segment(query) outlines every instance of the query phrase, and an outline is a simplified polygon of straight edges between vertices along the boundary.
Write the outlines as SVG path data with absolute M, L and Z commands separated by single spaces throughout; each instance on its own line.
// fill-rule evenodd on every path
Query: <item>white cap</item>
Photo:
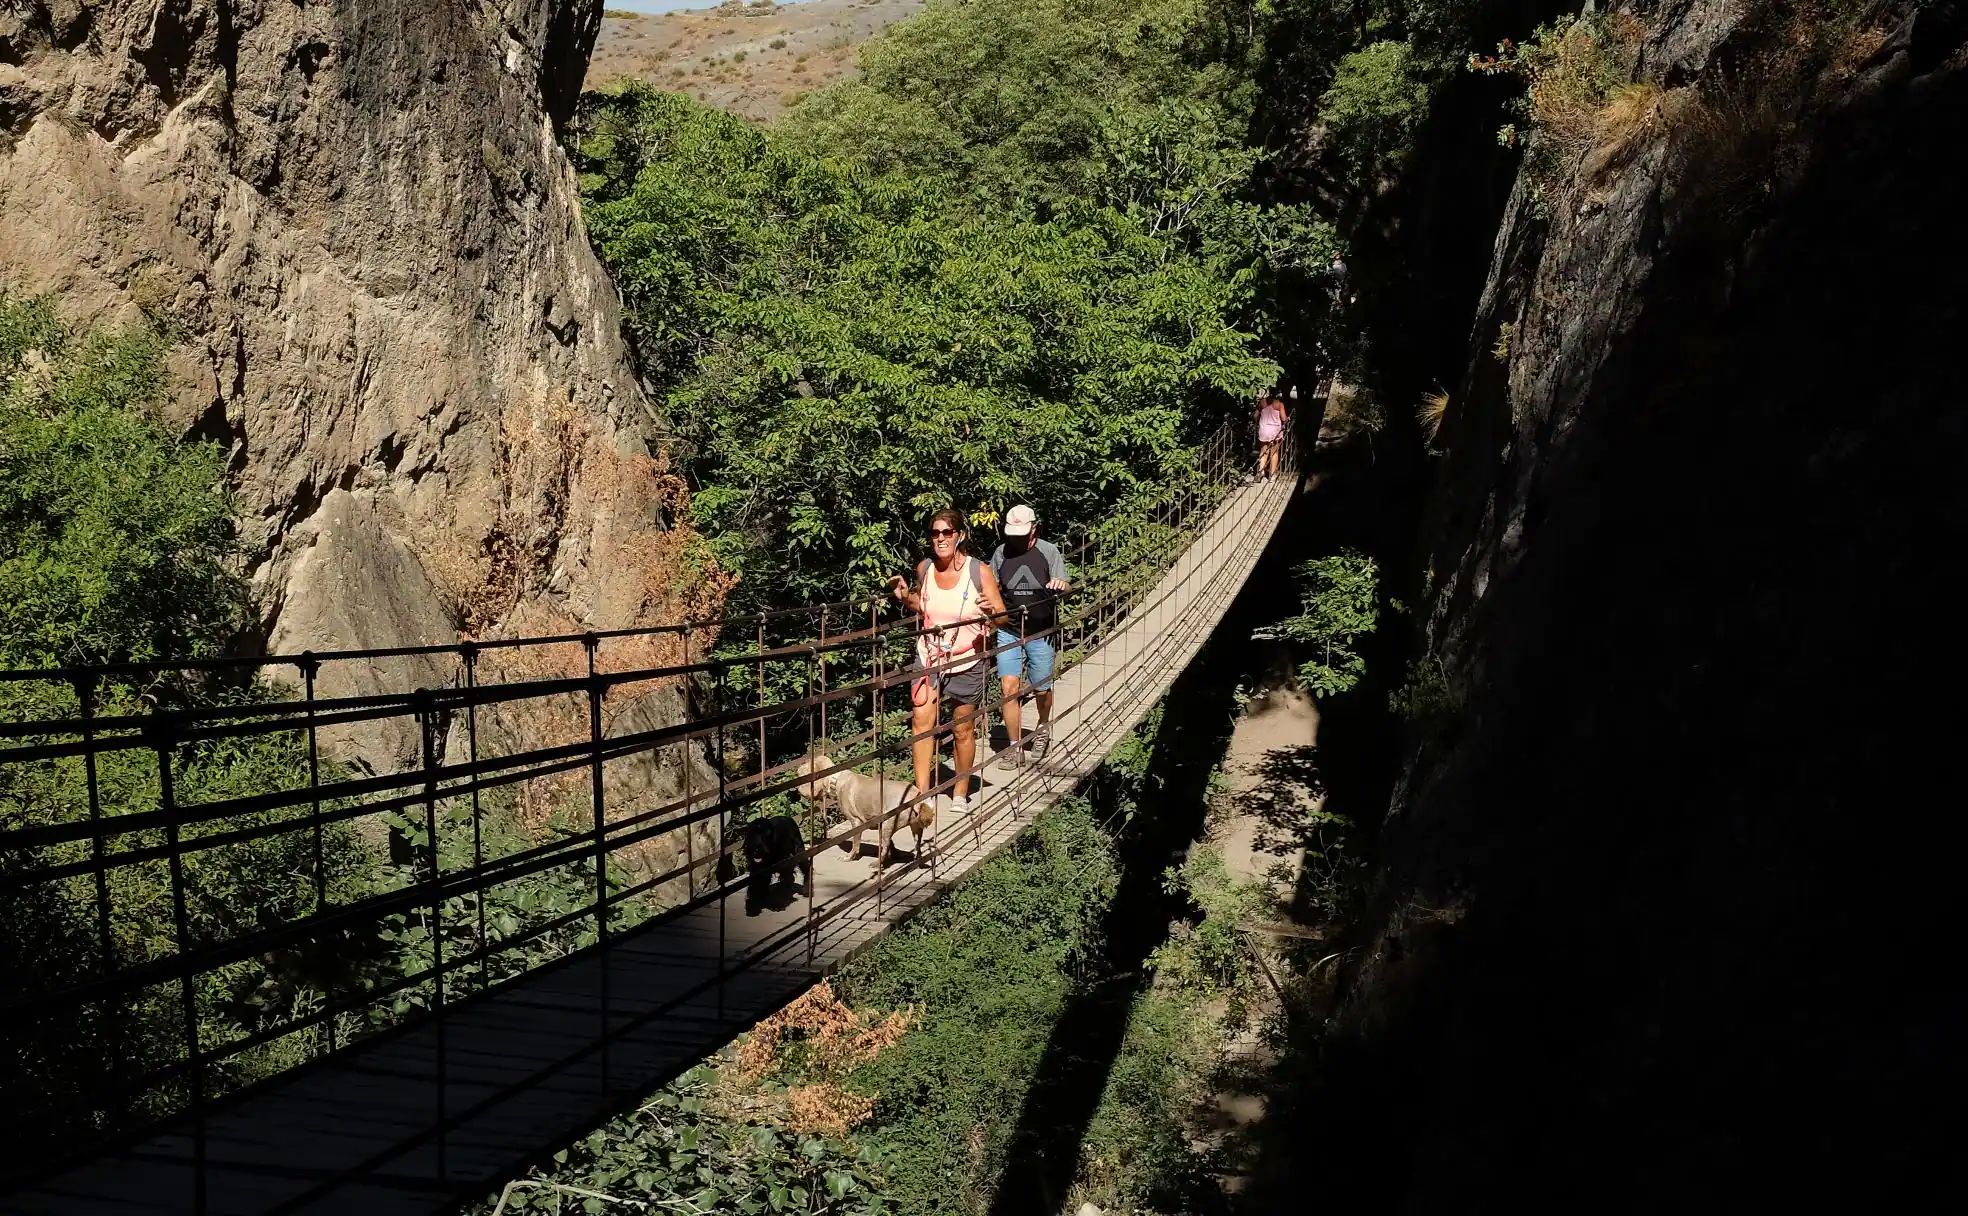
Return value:
M 1031 534 L 1036 523 L 1036 514 L 1031 506 L 1022 504 L 1014 507 L 1006 514 L 1002 531 L 1005 536 L 1019 537 Z

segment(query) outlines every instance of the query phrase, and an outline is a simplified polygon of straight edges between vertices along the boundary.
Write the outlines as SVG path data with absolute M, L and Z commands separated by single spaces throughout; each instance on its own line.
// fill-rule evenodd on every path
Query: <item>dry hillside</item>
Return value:
M 776 117 L 797 95 L 851 76 L 859 46 L 882 29 L 922 9 L 923 0 L 805 0 L 790 4 L 749 4 L 731 0 L 713 9 L 637 16 L 612 9 L 603 23 L 587 76 L 587 88 L 601 87 L 634 76 L 664 88 L 682 91 L 736 114 L 761 121 Z

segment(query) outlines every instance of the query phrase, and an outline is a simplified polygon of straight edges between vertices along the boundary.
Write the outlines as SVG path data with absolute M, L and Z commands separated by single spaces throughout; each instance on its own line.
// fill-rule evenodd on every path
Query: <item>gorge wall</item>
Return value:
M 1665 0 L 1629 7 L 1642 23 L 1627 120 L 1591 146 L 1518 178 L 1470 337 L 1467 368 L 1433 444 L 1434 487 L 1421 528 L 1423 668 L 1431 685 L 1381 835 L 1385 870 L 1312 1076 L 1280 1121 L 1287 1195 L 1356 1196 L 1382 1210 L 1481 1210 L 1548 1203 L 1645 1210 L 1857 1198 L 1873 1206 L 1916 1206 L 1937 1191 L 1951 1149 L 1929 1116 L 1960 1067 L 1961 988 L 1937 965 L 1949 912 L 1950 728 L 1922 707 L 1955 688 L 1961 667 L 1943 592 L 1968 512 L 1955 486 L 1968 426 L 1958 402 L 1968 160 L 1968 7 L 1956 2 L 1782 4 Z
M 558 126 L 570 117 L 601 15 L 601 0 L 22 0 L 0 10 L 0 282 L 56 294 L 69 316 L 129 323 L 147 317 L 173 337 L 174 415 L 191 433 L 228 444 L 250 575 L 261 596 L 272 649 L 380 647 L 632 624 L 716 609 L 715 582 L 682 577 L 689 535 L 672 521 L 682 490 L 647 443 L 652 414 L 621 340 L 615 291 L 589 248 Z M 328 666 L 322 690 L 330 695 L 449 679 L 435 662 Z M 385 750 L 412 746 L 407 730 Z

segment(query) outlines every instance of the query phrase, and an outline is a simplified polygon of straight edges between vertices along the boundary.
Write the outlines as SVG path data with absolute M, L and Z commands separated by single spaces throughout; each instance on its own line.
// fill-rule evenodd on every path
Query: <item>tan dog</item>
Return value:
M 920 856 L 922 841 L 935 816 L 931 804 L 920 800 L 914 783 L 880 778 L 844 769 L 800 786 L 798 791 L 819 805 L 832 805 L 840 815 L 858 827 L 849 858 L 858 860 L 867 828 L 878 828 L 878 867 L 887 863 L 892 835 L 901 826 L 912 830 L 912 846 Z M 801 763 L 797 771 L 803 777 L 835 767 L 834 761 L 822 752 Z

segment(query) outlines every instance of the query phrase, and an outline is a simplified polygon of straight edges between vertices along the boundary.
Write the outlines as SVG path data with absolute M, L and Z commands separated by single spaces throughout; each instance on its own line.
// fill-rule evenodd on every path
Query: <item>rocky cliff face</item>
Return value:
M 1300 1108 L 1305 1142 L 1326 1142 L 1320 1184 L 1342 1172 L 1382 1208 L 1464 1210 L 1562 1201 L 1622 1209 L 1862 1196 L 1881 1207 L 1932 1193 L 1950 1149 L 1923 1113 L 1958 1060 L 1959 987 L 1933 974 L 1951 869 L 1936 852 L 1958 798 L 1929 792 L 1948 732 L 1917 709 L 1959 678 L 1943 586 L 1968 518 L 1956 487 L 1967 428 L 1958 401 L 1968 162 L 1968 7 L 1955 2 L 1785 5 L 1669 0 L 1640 6 L 1632 110 L 1594 144 L 1518 181 L 1471 337 L 1468 369 L 1436 441 L 1438 482 L 1423 526 L 1426 701 L 1382 836 L 1387 868 L 1376 915 L 1352 962 L 1318 1092 Z
M 0 11 L 0 275 L 27 289 L 54 291 L 74 314 L 131 320 L 144 313 L 176 335 L 177 408 L 187 428 L 230 445 L 252 578 L 263 594 L 273 648 L 376 647 L 633 623 L 711 606 L 714 590 L 676 578 L 684 535 L 669 528 L 679 490 L 644 442 L 650 412 L 619 338 L 616 295 L 585 240 L 574 177 L 555 128 L 570 115 L 600 18 L 601 0 L 18 0 Z M 444 678 L 438 670 L 340 664 L 322 673 L 327 692 Z

